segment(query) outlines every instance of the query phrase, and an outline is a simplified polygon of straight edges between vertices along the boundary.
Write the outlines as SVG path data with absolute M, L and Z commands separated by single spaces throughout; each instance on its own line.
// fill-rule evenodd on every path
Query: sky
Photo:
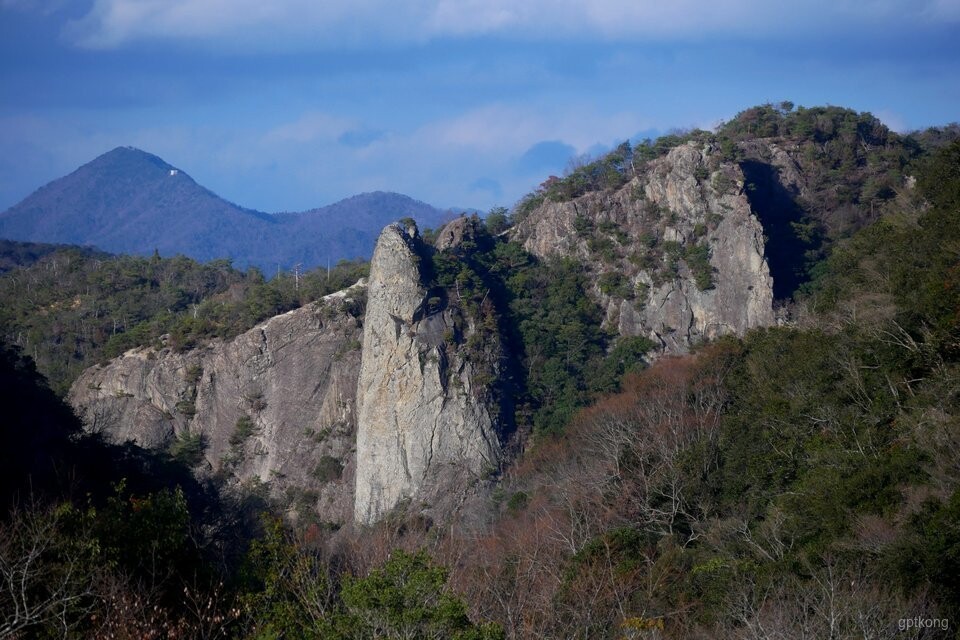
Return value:
M 904 131 L 960 121 L 960 0 L 589 0 L 0 0 L 0 212 L 40 187 L 119 145 L 131 145 L 158 155 L 222 197 L 246 207 L 271 212 L 308 210 L 366 191 L 397 191 L 440 207 L 509 207 L 551 174 L 561 175 L 572 157 L 595 155 L 620 143 L 693 127 L 710 128 L 753 105 L 788 100 L 803 106 L 836 105 L 873 113 L 894 130 Z

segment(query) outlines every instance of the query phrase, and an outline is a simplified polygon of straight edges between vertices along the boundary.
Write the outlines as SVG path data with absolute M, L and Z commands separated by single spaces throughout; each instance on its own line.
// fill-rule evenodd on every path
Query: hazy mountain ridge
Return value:
M 192 179 L 188 174 L 152 154 L 130 147 L 119 147 L 89 162 L 63 178 L 52 181 L 0 215 L 0 236 L 13 240 L 91 245 L 106 251 L 146 255 L 156 250 L 165 256 L 181 254 L 203 261 L 228 257 L 240 267 L 255 266 L 268 273 L 300 264 L 304 268 L 370 255 L 379 230 L 390 221 L 409 216 L 426 226 L 436 226 L 448 213 L 429 205 L 397 193 L 378 192 L 361 194 L 333 204 L 299 213 L 270 214 L 238 206 L 221 198 Z

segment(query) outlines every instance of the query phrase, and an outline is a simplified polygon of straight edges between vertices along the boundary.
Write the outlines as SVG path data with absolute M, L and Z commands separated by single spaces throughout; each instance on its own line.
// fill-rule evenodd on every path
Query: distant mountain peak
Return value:
M 172 170 L 180 174 L 180 170 L 174 167 L 158 156 L 133 146 L 119 146 L 99 156 L 82 167 L 110 165 L 116 164 L 127 165 L 132 168 L 139 167 L 146 169 L 156 169 L 167 172 Z
M 161 164 L 167 164 L 160 157 L 133 146 L 127 145 L 125 146 L 119 146 L 95 158 L 92 162 L 95 162 L 106 159 L 115 159 L 142 158 L 151 160 Z
M 110 252 L 149 255 L 156 250 L 166 256 L 180 253 L 199 260 L 229 258 L 239 266 L 255 265 L 268 272 L 298 264 L 310 267 L 345 258 L 370 257 L 378 232 L 388 223 L 404 217 L 413 217 L 425 226 L 433 226 L 445 216 L 445 212 L 406 195 L 382 191 L 360 194 L 308 212 L 273 215 L 246 209 L 225 200 L 194 181 L 188 174 L 157 156 L 133 146 L 120 146 L 104 153 L 69 174 L 46 185 L 0 215 L 0 238 L 24 241 L 91 245 Z

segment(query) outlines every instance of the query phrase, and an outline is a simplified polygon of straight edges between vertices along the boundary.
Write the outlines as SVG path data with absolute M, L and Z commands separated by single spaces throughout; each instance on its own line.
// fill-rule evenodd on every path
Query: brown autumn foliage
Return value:
M 509 638 L 550 637 L 602 637 L 623 625 L 646 629 L 638 637 L 663 637 L 662 617 L 679 613 L 666 596 L 679 578 L 673 556 L 699 535 L 697 524 L 707 517 L 710 508 L 685 493 L 683 475 L 691 471 L 680 463 L 683 450 L 694 445 L 707 448 L 699 473 L 708 473 L 724 400 L 723 379 L 728 367 L 728 348 L 721 343 L 692 356 L 663 358 L 647 370 L 627 376 L 620 391 L 579 412 L 564 435 L 537 442 L 504 480 L 508 506 L 489 532 L 471 540 L 449 540 L 442 552 L 453 569 L 452 582 L 474 608 L 473 614 L 502 623 Z

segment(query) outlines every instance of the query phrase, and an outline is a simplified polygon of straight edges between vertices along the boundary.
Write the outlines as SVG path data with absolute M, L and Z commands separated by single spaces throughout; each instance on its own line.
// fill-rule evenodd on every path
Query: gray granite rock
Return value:
M 774 324 L 772 281 L 765 256 L 763 229 L 743 192 L 745 178 L 737 165 L 721 161 L 712 148 L 690 143 L 672 149 L 666 156 L 650 162 L 644 171 L 617 191 L 595 191 L 566 202 L 547 201 L 529 214 L 513 232 L 529 251 L 542 258 L 554 256 L 573 257 L 583 263 L 595 282 L 594 293 L 606 310 L 606 325 L 625 335 L 642 335 L 650 338 L 665 352 L 680 353 L 699 341 L 725 334 L 743 335 L 749 328 Z M 709 250 L 709 285 L 705 287 L 689 264 L 689 250 L 699 246 Z M 603 286 L 605 281 L 621 283 L 613 290 Z
M 473 364 L 445 338 L 453 329 L 455 308 L 429 313 L 414 229 L 404 230 L 392 225 L 382 231 L 371 264 L 369 291 L 364 326 L 362 357 L 357 394 L 358 420 L 356 465 L 355 518 L 359 523 L 372 524 L 400 502 L 409 500 L 428 510 L 439 501 L 449 505 L 498 465 L 500 450 L 495 415 L 484 388 L 477 388 Z
M 205 443 L 201 472 L 222 473 L 240 483 L 263 482 L 275 497 L 306 496 L 322 520 L 339 524 L 352 518 L 352 482 L 356 411 L 355 398 L 360 361 L 361 323 L 347 311 L 346 299 L 362 293 L 363 285 L 265 321 L 230 341 L 215 340 L 202 347 L 182 353 L 149 347 L 131 350 L 104 366 L 94 366 L 83 373 L 69 392 L 69 401 L 86 420 L 88 428 L 99 430 L 114 441 L 133 441 L 145 447 L 164 448 L 188 434 L 200 435 Z

